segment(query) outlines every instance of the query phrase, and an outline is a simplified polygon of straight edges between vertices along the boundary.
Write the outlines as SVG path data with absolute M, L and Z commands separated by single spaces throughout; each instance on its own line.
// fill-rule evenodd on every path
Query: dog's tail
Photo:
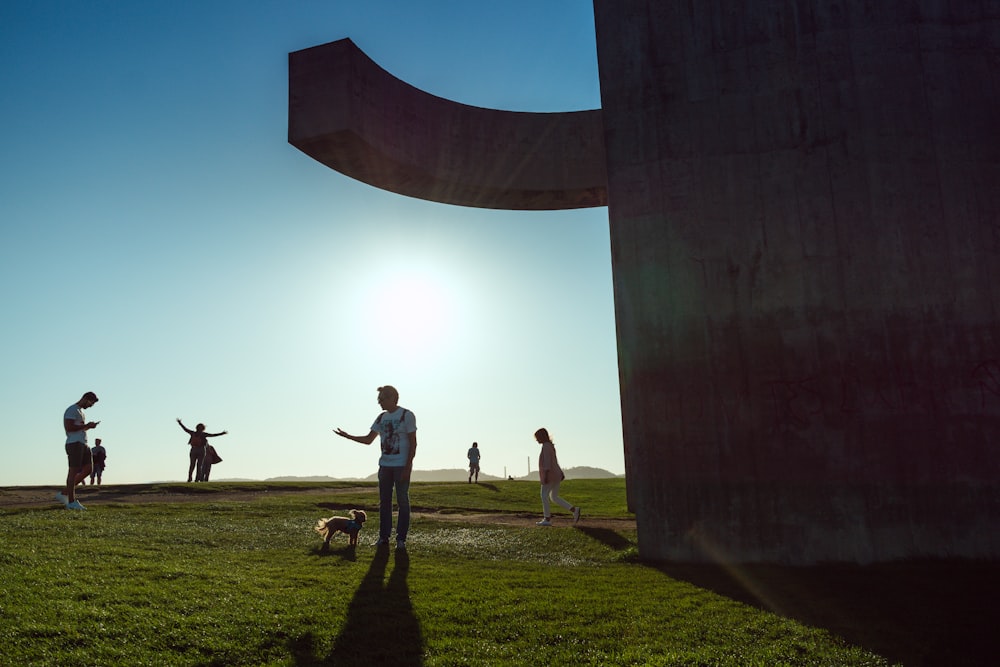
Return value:
M 329 525 L 328 526 L 329 519 L 319 519 L 314 529 L 318 533 L 325 538 L 330 534 Z

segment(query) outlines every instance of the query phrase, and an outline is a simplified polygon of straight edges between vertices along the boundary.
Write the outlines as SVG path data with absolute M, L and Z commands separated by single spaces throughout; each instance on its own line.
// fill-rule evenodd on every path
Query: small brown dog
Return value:
M 343 532 L 349 536 L 349 544 L 353 546 L 357 545 L 359 532 L 367 518 L 364 510 L 353 509 L 349 511 L 350 517 L 335 516 L 318 520 L 317 524 L 314 529 L 325 538 L 324 548 L 328 548 L 332 537 L 338 532 Z

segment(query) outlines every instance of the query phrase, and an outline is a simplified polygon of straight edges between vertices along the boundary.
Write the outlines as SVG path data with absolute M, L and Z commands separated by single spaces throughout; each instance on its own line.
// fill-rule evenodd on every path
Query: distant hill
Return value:
M 329 482 L 358 481 L 366 481 L 359 478 L 336 478 L 328 476 L 281 476 L 277 477 L 272 477 L 261 480 L 267 482 L 316 482 L 320 483 Z M 227 479 L 222 481 L 233 481 Z
M 597 479 L 623 477 L 625 475 L 617 475 L 604 469 L 584 466 L 563 469 L 568 479 Z M 537 472 L 532 476 L 537 479 Z
M 421 470 L 414 470 L 411 477 L 412 481 L 423 482 L 460 482 L 468 480 L 468 469 L 440 469 L 427 471 Z M 328 476 L 285 476 L 269 478 L 262 481 L 273 482 L 331 482 L 354 481 L 377 481 L 377 472 L 363 478 L 336 478 Z M 596 479 L 624 477 L 599 468 L 582 466 L 564 469 L 567 479 Z M 517 480 L 538 481 L 537 470 L 529 474 L 513 478 Z M 479 480 L 484 482 L 499 481 L 504 478 L 480 473 Z M 218 480 L 222 481 L 234 481 L 232 480 Z

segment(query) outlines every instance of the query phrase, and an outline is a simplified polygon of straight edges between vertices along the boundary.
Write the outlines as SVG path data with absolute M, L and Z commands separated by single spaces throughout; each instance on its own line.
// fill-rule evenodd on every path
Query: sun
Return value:
M 459 283 L 438 267 L 404 263 L 389 267 L 383 266 L 375 270 L 362 289 L 361 307 L 365 313 L 364 339 L 368 346 L 382 351 L 393 350 L 404 356 L 431 360 L 440 356 L 455 343 L 459 328 L 457 319 L 460 308 Z
M 425 275 L 409 276 L 395 283 L 395 288 L 387 289 L 390 294 L 389 307 L 397 313 L 410 344 L 417 348 L 427 347 L 446 337 L 448 332 L 453 328 L 450 320 L 453 300 L 446 287 L 431 276 Z

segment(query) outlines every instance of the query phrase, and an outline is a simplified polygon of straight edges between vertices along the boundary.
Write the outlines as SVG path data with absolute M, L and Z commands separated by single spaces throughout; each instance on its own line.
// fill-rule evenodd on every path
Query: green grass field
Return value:
M 68 512 L 55 503 L 45 508 L 4 509 L 0 492 L 0 665 L 639 665 L 885 665 L 891 662 L 820 627 L 811 627 L 690 583 L 667 568 L 638 563 L 635 531 L 572 525 L 564 513 L 553 529 L 533 526 L 539 512 L 538 485 L 526 482 L 480 484 L 416 483 L 410 491 L 414 509 L 453 515 L 415 520 L 405 553 L 373 547 L 378 525 L 376 486 L 369 484 L 249 484 L 159 485 L 149 491 L 199 495 L 197 501 L 134 503 L 92 500 L 87 512 Z M 562 494 L 584 506 L 585 517 L 627 517 L 623 480 L 569 480 Z M 313 528 L 317 519 L 354 507 L 366 508 L 370 516 L 357 550 L 348 548 L 346 536 L 338 535 L 325 553 Z M 507 525 L 454 517 L 494 512 L 524 515 L 523 525 Z M 254 499 L 235 500 L 235 491 L 300 490 L 295 494 L 261 493 Z M 111 500 L 114 486 L 99 490 Z

